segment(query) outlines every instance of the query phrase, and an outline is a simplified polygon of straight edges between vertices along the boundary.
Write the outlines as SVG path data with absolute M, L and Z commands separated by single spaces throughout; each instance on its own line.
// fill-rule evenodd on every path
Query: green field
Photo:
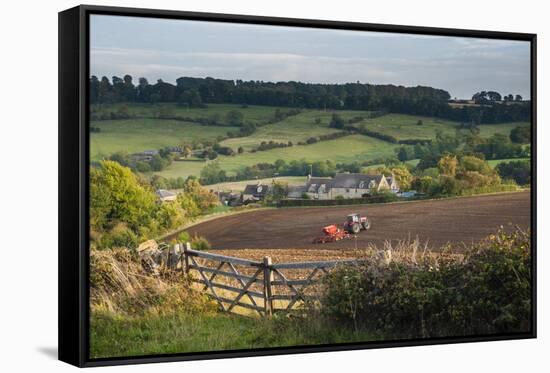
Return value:
M 501 163 L 515 161 L 530 161 L 530 158 L 516 158 L 514 159 L 504 159 L 492 160 L 488 160 L 487 162 L 490 166 L 494 168 L 495 167 L 499 164 Z
M 245 153 L 235 156 L 220 156 L 213 162 L 219 162 L 220 166 L 230 175 L 243 166 L 250 166 L 261 162 L 272 163 L 278 159 L 283 159 L 288 162 L 293 160 L 324 161 L 328 159 L 336 163 L 370 160 L 379 157 L 387 157 L 394 154 L 395 145 L 387 142 L 361 135 L 352 135 L 333 140 L 320 142 L 311 145 L 295 146 L 288 148 L 280 148 L 254 153 Z M 205 163 L 197 162 L 173 162 L 170 166 L 157 174 L 166 177 L 186 177 L 190 175 L 198 175 Z
M 328 127 L 333 113 L 313 110 L 308 110 L 294 116 L 291 116 L 280 122 L 266 125 L 259 128 L 250 136 L 242 138 L 235 138 L 224 140 L 221 144 L 236 149 L 241 146 L 246 150 L 250 150 L 257 147 L 263 141 L 267 142 L 271 141 L 288 143 L 289 140 L 295 144 L 299 142 L 305 142 L 308 138 L 332 133 L 341 131 Z M 342 117 L 351 117 L 361 114 L 362 112 L 347 111 L 342 113 Z M 322 121 L 318 125 L 314 122 L 318 118 Z
M 527 126 L 531 125 L 527 122 L 510 122 L 512 123 L 489 124 L 483 124 L 479 126 L 480 130 L 480 135 L 484 137 L 489 137 L 497 133 L 503 134 L 507 136 L 509 135 L 511 130 L 519 126 Z
M 329 159 L 336 163 L 371 160 L 375 158 L 393 156 L 396 145 L 388 142 L 362 135 L 352 135 L 333 140 L 323 141 L 310 145 L 296 145 L 311 138 L 340 131 L 329 127 L 332 111 L 307 110 L 276 123 L 264 124 L 272 119 L 277 107 L 251 106 L 244 108 L 239 105 L 221 104 L 209 104 L 207 108 L 188 108 L 172 104 L 160 105 L 171 110 L 172 115 L 194 118 L 208 118 L 217 114 L 223 124 L 227 112 L 234 110 L 242 112 L 246 121 L 260 124 L 256 132 L 249 136 L 222 140 L 221 145 L 229 146 L 236 150 L 241 146 L 246 151 L 242 154 L 231 156 L 220 156 L 215 160 L 230 175 L 235 173 L 239 168 L 264 162 L 271 163 L 278 159 L 320 161 Z M 119 151 L 130 153 L 176 145 L 195 140 L 214 140 L 230 132 L 238 132 L 238 127 L 224 126 L 205 126 L 195 123 L 163 119 L 150 118 L 158 113 L 159 107 L 147 104 L 127 104 L 128 112 L 137 118 L 121 120 L 92 121 L 91 126 L 99 128 L 100 132 L 91 134 L 91 160 L 96 161 Z M 455 122 L 422 116 L 395 114 L 389 114 L 376 118 L 366 119 L 354 125 L 364 125 L 370 130 L 393 136 L 398 140 L 415 139 L 433 139 L 438 129 L 449 134 L 454 134 L 458 126 Z M 175 161 L 158 175 L 169 177 L 186 177 L 190 175 L 198 175 L 208 161 L 190 161 Z M 529 123 L 522 122 L 490 125 L 480 125 L 481 136 L 487 137 L 497 133 L 508 135 L 512 128 Z M 294 146 L 250 153 L 263 141 L 292 142 Z M 357 117 L 367 117 L 369 113 L 364 111 L 337 111 L 345 121 Z M 93 106 L 94 113 L 117 111 L 121 104 Z M 422 120 L 423 125 L 417 125 L 418 120 Z
M 440 130 L 447 134 L 455 134 L 458 123 L 437 118 L 400 114 L 388 114 L 383 116 L 362 121 L 357 125 L 364 125 L 369 130 L 392 136 L 398 140 L 415 139 L 434 139 L 436 134 L 436 130 Z M 418 120 L 422 120 L 423 124 L 417 125 Z
M 145 118 L 153 117 L 158 112 L 159 108 L 163 108 L 169 113 L 174 116 L 187 117 L 196 119 L 203 118 L 208 118 L 214 115 L 219 115 L 222 125 L 225 121 L 225 117 L 229 111 L 238 111 L 242 113 L 245 121 L 256 123 L 264 123 L 273 117 L 276 107 L 260 106 L 249 106 L 244 109 L 241 105 L 227 104 L 210 104 L 205 108 L 190 108 L 172 103 L 165 103 L 157 105 L 145 104 L 127 103 L 128 111 L 129 115 Z M 96 113 L 108 113 L 117 111 L 121 104 L 102 104 L 92 106 L 92 111 Z
M 91 133 L 90 140 L 90 156 L 92 161 L 98 160 L 119 151 L 131 153 L 160 148 L 167 146 L 175 146 L 180 144 L 184 141 L 201 140 L 214 140 L 219 136 L 224 136 L 229 130 L 237 130 L 237 127 L 219 126 L 203 126 L 198 124 L 171 120 L 151 119 L 129 119 L 125 120 L 92 121 L 91 126 L 100 128 L 101 132 L 97 133 Z
M 458 127 L 458 123 L 452 121 L 434 118 L 419 116 L 399 114 L 388 114 L 383 116 L 362 121 L 358 125 L 363 125 L 370 130 L 395 137 L 397 140 L 416 139 L 434 139 L 436 135 L 436 131 L 440 130 L 445 134 L 453 135 Z M 496 133 L 504 134 L 508 136 L 513 128 L 530 124 L 526 122 L 512 122 L 514 123 L 491 124 L 483 124 L 479 125 L 481 137 L 489 137 Z M 419 120 L 422 120 L 422 125 L 417 124 Z

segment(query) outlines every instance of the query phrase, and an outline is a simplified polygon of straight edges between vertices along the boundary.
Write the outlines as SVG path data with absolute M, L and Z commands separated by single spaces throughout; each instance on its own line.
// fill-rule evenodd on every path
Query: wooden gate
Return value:
M 270 257 L 264 257 L 262 261 L 256 261 L 199 251 L 192 250 L 188 242 L 184 247 L 180 257 L 182 269 L 190 276 L 192 281 L 201 285 L 201 290 L 214 299 L 223 311 L 232 312 L 238 307 L 251 310 L 262 316 L 271 316 L 274 312 L 283 311 L 290 311 L 307 301 L 315 298 L 316 291 L 314 287 L 324 275 L 328 274 L 329 270 L 340 265 L 349 265 L 358 264 L 357 260 L 306 262 L 278 263 L 274 264 Z

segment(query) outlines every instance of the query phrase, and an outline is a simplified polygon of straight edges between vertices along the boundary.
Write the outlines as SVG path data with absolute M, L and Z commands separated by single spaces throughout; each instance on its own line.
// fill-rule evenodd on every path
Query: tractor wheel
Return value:
M 369 220 L 365 221 L 364 223 L 362 223 L 364 230 L 369 230 L 371 226 L 371 224 Z
M 361 225 L 358 223 L 354 223 L 351 228 L 353 234 L 357 234 L 359 233 L 361 229 Z

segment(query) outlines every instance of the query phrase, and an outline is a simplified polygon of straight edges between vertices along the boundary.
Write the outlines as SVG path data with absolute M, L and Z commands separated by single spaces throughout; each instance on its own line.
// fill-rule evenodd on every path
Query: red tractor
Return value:
M 312 243 L 326 243 L 338 241 L 344 239 L 349 239 L 353 237 L 357 234 L 362 230 L 366 230 L 370 229 L 370 222 L 366 216 L 361 217 L 359 213 L 355 213 L 347 216 L 346 220 L 344 223 L 343 229 L 338 228 L 336 225 L 330 225 L 322 228 L 323 236 L 314 239 Z
M 344 230 L 350 234 L 358 234 L 362 230 L 369 230 L 371 225 L 369 220 L 367 216 L 362 216 L 358 213 L 354 213 L 347 216 L 346 220 L 344 223 Z

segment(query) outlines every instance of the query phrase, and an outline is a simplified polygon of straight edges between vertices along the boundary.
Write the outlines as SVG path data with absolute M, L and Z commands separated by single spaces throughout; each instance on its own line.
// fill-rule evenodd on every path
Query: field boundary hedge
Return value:
M 398 197 L 394 195 L 379 195 L 381 196 L 376 196 L 361 198 L 337 199 L 320 200 L 318 199 L 291 199 L 281 200 L 277 203 L 277 207 L 282 207 L 321 206 L 331 206 L 350 205 L 365 204 L 378 203 L 393 202 L 398 200 Z

